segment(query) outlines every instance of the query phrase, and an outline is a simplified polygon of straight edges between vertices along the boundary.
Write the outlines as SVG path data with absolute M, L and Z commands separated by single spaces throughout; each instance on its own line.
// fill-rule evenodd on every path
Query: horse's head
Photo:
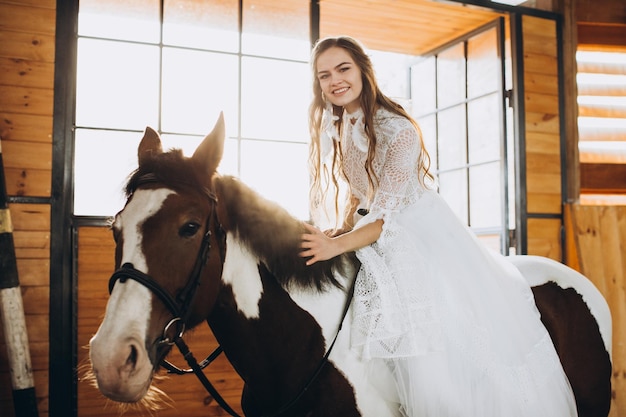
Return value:
M 222 268 L 224 246 L 223 235 L 217 216 L 217 201 L 214 188 L 217 167 L 222 157 L 224 142 L 224 121 L 221 115 L 213 130 L 202 142 L 191 157 L 184 157 L 178 149 L 163 153 L 159 134 L 147 128 L 138 150 L 139 167 L 130 178 L 126 189 L 128 197 L 126 205 L 116 216 L 112 226 L 116 247 L 115 255 L 116 269 L 108 286 L 111 292 L 104 319 L 97 333 L 90 341 L 90 355 L 93 371 L 100 391 L 109 398 L 122 402 L 135 402 L 141 400 L 148 390 L 154 373 L 160 361 L 170 349 L 172 339 L 186 328 L 195 326 L 206 318 L 217 295 Z

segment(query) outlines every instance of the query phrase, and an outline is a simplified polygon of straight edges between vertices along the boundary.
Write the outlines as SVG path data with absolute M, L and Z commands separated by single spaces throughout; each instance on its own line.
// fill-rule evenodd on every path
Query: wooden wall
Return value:
M 522 16 L 523 50 L 523 73 L 524 95 L 523 99 L 525 130 L 525 167 L 522 167 L 523 177 L 526 181 L 526 210 L 529 216 L 527 224 L 528 236 L 527 249 L 529 254 L 545 256 L 562 261 L 561 232 L 562 220 L 553 216 L 562 216 L 561 164 L 559 98 L 557 54 L 556 21 L 530 16 Z
M 55 26 L 56 0 L 0 0 L 0 133 L 9 196 L 21 199 L 10 207 L 30 344 L 40 416 L 48 416 L 49 313 L 50 217 Z M 561 203 L 559 130 L 556 88 L 556 47 L 554 22 L 527 16 L 523 20 L 525 57 L 524 64 L 527 163 L 526 178 L 528 182 L 527 207 L 529 213 L 561 214 Z M 623 327 L 625 299 L 623 273 L 625 230 L 625 209 L 580 207 L 573 210 L 582 271 L 592 278 L 609 299 L 614 315 L 614 343 L 616 404 L 610 416 L 626 415 L 625 353 Z M 85 346 L 99 323 L 106 298 L 106 282 L 112 271 L 112 242 L 107 228 L 80 228 L 79 233 L 78 322 L 80 337 L 78 346 Z M 160 416 L 223 415 L 206 395 L 193 376 L 173 377 L 156 385 L 169 393 L 175 403 Z M 560 259 L 560 219 L 532 218 L 528 222 L 528 252 Z M 222 357 L 207 373 L 233 406 L 238 406 L 241 382 Z M 106 401 L 84 380 L 79 385 L 78 415 L 118 415 L 117 409 Z M 3 337 L 0 333 L 0 414 L 4 417 L 13 417 L 10 382 Z M 207 353 L 216 344 L 208 332 L 200 331 L 191 335 L 190 343 L 197 357 Z M 79 364 L 85 365 L 87 351 L 79 348 Z M 590 11 L 599 9 L 594 0 L 580 0 L 588 2 Z M 615 7 L 623 6 L 623 0 L 610 0 Z M 150 415 L 144 411 L 135 415 Z
M 613 318 L 613 344 L 612 348 L 613 362 L 613 402 L 610 417 L 626 416 L 626 335 L 625 331 L 626 327 L 626 244 L 626 206 L 588 206 L 577 204 L 567 206 L 571 214 L 568 224 L 568 232 L 575 237 L 570 256 L 576 263 L 582 273 L 591 279 L 608 301 Z
M 0 132 L 8 195 L 14 197 L 24 197 L 24 203 L 10 204 L 10 211 L 13 222 L 18 271 L 22 290 L 39 413 L 43 417 L 48 416 L 49 278 L 50 207 L 51 183 L 53 96 L 55 43 L 55 14 L 56 2 L 52 0 L 0 0 Z M 0 336 L 0 414 L 4 417 L 13 417 L 12 393 L 3 335 Z

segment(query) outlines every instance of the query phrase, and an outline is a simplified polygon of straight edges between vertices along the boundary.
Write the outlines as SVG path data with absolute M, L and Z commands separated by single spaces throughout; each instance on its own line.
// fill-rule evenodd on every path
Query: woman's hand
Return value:
M 307 233 L 303 234 L 301 246 L 303 250 L 299 255 L 308 259 L 305 265 L 311 265 L 316 262 L 330 259 L 343 253 L 356 250 L 372 243 L 378 239 L 382 231 L 383 222 L 382 218 L 356 229 L 343 234 L 331 237 L 317 228 L 307 223 L 303 223 L 306 229 Z
M 331 230 L 323 232 L 317 228 L 307 223 L 303 223 L 307 231 L 308 232 L 302 235 L 302 242 L 301 246 L 303 249 L 299 256 L 311 258 L 306 261 L 306 265 L 311 265 L 316 262 L 330 259 L 342 253 L 342 251 L 336 240 L 331 237 L 333 231 Z

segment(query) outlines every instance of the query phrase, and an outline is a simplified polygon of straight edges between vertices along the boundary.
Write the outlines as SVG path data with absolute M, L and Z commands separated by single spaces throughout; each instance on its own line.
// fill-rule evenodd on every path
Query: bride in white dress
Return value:
M 412 417 L 516 417 L 565 417 L 577 415 L 573 394 L 549 335 L 540 320 L 531 289 L 517 270 L 502 256 L 484 247 L 458 219 L 439 195 L 430 186 L 429 161 L 417 124 L 400 106 L 381 93 L 375 79 L 371 61 L 357 41 L 348 37 L 325 38 L 317 43 L 312 56 L 314 98 L 309 112 L 312 136 L 310 156 L 312 178 L 311 201 L 313 210 L 324 210 L 326 196 L 339 208 L 338 190 L 348 188 L 347 208 L 340 227 L 326 233 L 306 223 L 307 233 L 303 235 L 301 255 L 311 264 L 348 251 L 355 251 L 362 265 L 357 277 L 353 305 L 352 345 L 367 361 L 385 361 L 393 372 L 403 414 Z

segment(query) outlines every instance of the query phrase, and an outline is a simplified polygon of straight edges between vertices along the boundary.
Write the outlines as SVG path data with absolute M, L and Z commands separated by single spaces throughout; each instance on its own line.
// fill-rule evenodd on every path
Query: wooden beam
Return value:
M 626 194 L 626 164 L 608 164 L 580 163 L 581 183 L 581 193 L 609 193 Z
M 603 24 L 584 22 L 577 22 L 577 30 L 578 42 L 580 46 L 591 45 L 602 45 L 605 49 L 610 46 L 626 50 L 626 24 Z

